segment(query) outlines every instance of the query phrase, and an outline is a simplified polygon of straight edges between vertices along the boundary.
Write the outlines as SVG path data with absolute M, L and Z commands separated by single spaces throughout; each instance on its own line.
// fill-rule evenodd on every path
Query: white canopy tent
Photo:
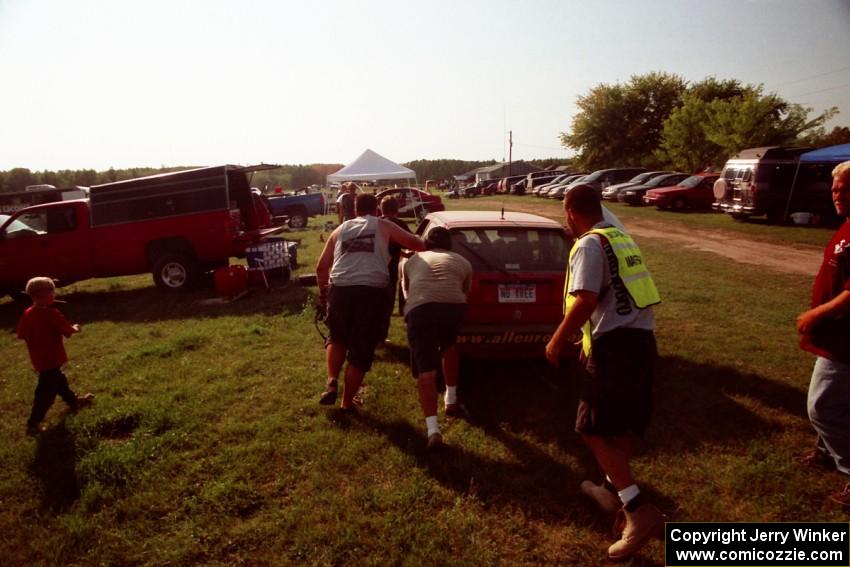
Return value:
M 368 148 L 353 162 L 327 177 L 327 183 L 350 181 L 368 181 L 379 180 L 412 179 L 416 181 L 417 177 L 415 172 L 384 157 Z

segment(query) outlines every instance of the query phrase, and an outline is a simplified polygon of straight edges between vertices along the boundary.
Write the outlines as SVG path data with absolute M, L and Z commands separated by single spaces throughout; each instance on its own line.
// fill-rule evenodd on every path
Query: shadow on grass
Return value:
M 407 344 L 386 343 L 379 345 L 375 352 L 375 359 L 384 361 L 397 362 L 409 364 L 410 360 L 410 352 Z
M 81 291 L 60 294 L 61 300 L 68 302 L 57 306 L 70 320 L 84 324 L 97 321 L 132 322 L 143 322 L 205 317 L 237 316 L 264 313 L 271 315 L 300 313 L 311 298 L 310 290 L 299 286 L 294 282 L 273 284 L 269 289 L 252 289 L 247 296 L 228 304 L 206 305 L 202 301 L 218 297 L 211 288 L 181 293 L 169 293 L 152 286 L 144 288 L 93 292 Z M 14 330 L 20 316 L 29 305 L 29 301 L 0 303 L 0 326 L 10 331 Z
M 648 435 L 650 450 L 675 454 L 684 451 L 699 451 L 702 444 L 738 443 L 767 434 L 776 433 L 776 423 L 759 415 L 735 398 L 747 398 L 762 406 L 805 420 L 806 392 L 787 383 L 750 373 L 745 373 L 728 366 L 701 365 L 679 357 L 661 357 L 656 371 L 655 394 L 655 411 Z
M 653 418 L 644 442 L 638 442 L 638 451 L 678 454 L 682 452 L 699 451 L 701 444 L 737 443 L 775 432 L 775 422 L 758 414 L 735 398 L 748 398 L 771 409 L 805 419 L 805 392 L 788 384 L 725 366 L 700 365 L 679 357 L 660 357 L 656 370 Z M 542 363 L 474 362 L 464 363 L 459 391 L 471 423 L 486 430 L 507 423 L 512 431 L 526 432 L 545 442 L 555 442 L 564 450 L 575 452 L 578 439 L 574 429 L 582 369 L 574 362 L 564 370 L 556 370 Z M 589 453 L 585 453 L 585 460 L 592 463 Z
M 350 427 L 358 423 L 384 436 L 399 449 L 415 458 L 416 464 L 441 484 L 458 493 L 473 496 L 488 506 L 507 506 L 523 510 L 525 514 L 552 521 L 561 521 L 571 512 L 576 497 L 564 488 L 579 482 L 575 472 L 537 448 L 500 429 L 493 429 L 487 432 L 506 446 L 516 458 L 509 461 L 492 459 L 449 442 L 444 448 L 432 453 L 426 451 L 425 427 L 418 428 L 403 420 L 387 420 L 364 411 L 342 418 L 350 423 L 339 425 Z
M 74 436 L 67 428 L 64 422 L 42 433 L 38 439 L 34 458 L 29 469 L 31 474 L 42 483 L 42 493 L 41 510 L 57 513 L 62 512 L 72 505 L 81 495 L 75 470 L 76 452 Z

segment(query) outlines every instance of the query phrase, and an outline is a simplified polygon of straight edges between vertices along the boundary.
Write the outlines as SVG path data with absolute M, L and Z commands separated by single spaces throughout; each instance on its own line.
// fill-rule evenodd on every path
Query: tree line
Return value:
M 32 171 L 26 168 L 16 168 L 0 172 L 0 192 L 23 192 L 28 185 L 48 184 L 60 188 L 79 186 L 87 187 L 117 181 L 193 168 L 199 166 L 179 166 L 177 167 L 110 169 L 103 171 L 97 171 L 93 169 L 42 171 Z M 343 167 L 341 164 L 318 164 L 300 165 L 283 165 L 278 169 L 255 172 L 251 180 L 253 186 L 273 190 L 278 187 L 285 191 L 315 185 L 324 185 L 327 176 Z M 420 182 L 432 179 L 442 181 L 477 168 L 497 163 L 496 160 L 470 161 L 451 159 L 437 159 L 431 160 L 421 159 L 402 164 L 415 171 Z M 542 168 L 554 165 L 568 165 L 570 160 L 554 158 L 530 160 L 530 162 Z
M 775 93 L 766 93 L 762 85 L 746 85 L 735 79 L 720 79 L 709 77 L 700 82 L 690 83 L 678 75 L 660 72 L 634 76 L 625 84 L 599 84 L 577 99 L 578 113 L 573 117 L 571 129 L 559 136 L 563 145 L 576 151 L 575 164 L 580 168 L 590 170 L 621 165 L 640 165 L 652 168 L 673 168 L 685 171 L 699 171 L 709 167 L 720 167 L 730 157 L 745 148 L 776 145 L 821 147 L 850 142 L 850 127 L 836 127 L 827 132 L 823 124 L 839 112 L 835 107 L 812 117 L 812 109 L 786 100 Z

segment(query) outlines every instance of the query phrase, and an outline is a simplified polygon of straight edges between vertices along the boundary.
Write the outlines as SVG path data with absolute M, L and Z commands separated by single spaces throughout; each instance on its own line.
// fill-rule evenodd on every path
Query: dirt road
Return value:
M 630 234 L 638 239 L 642 237 L 667 240 L 687 248 L 714 253 L 739 263 L 763 266 L 781 272 L 805 275 L 815 277 L 822 259 L 823 249 L 814 246 L 771 244 L 748 239 L 742 234 L 728 231 L 685 227 L 676 223 L 666 223 L 642 219 L 630 219 L 624 223 Z M 563 218 L 553 214 L 552 209 L 523 203 L 517 203 L 511 205 L 511 209 L 543 215 L 563 223 Z

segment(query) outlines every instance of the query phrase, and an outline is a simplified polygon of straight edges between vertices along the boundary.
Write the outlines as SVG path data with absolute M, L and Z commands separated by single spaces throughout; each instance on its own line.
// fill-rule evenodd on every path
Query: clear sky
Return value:
M 628 81 L 630 75 L 665 70 L 696 82 L 710 75 L 764 85 L 789 100 L 811 106 L 816 113 L 835 105 L 842 111 L 829 125 L 850 125 L 850 0 L 723 0 L 449 1 L 370 1 L 0 0 L 0 168 L 62 169 L 250 163 L 349 163 L 368 147 L 398 162 L 422 158 L 503 159 L 506 129 L 514 130 L 514 159 L 568 156 L 557 136 L 569 128 L 576 98 L 596 84 Z

